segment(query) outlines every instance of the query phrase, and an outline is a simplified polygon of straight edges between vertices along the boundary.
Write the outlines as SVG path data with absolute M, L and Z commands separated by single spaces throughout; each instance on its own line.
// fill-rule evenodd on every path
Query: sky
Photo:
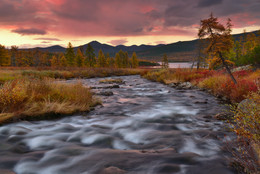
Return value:
M 252 31 L 260 29 L 260 0 L 0 0 L 0 44 L 9 47 L 14 44 L 20 48 L 29 48 L 38 46 L 43 47 L 54 45 L 66 46 L 70 41 L 74 47 L 82 45 L 94 40 L 111 45 L 133 45 L 148 44 L 152 45 L 173 43 L 179 41 L 191 40 L 196 39 L 199 25 L 201 19 L 208 18 L 211 12 L 224 24 L 228 18 L 231 18 L 233 26 L 233 34 L 237 33 L 241 33 L 245 30 Z

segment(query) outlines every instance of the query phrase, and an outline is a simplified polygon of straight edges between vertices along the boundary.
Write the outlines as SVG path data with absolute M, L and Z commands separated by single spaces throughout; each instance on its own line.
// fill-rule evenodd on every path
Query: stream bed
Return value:
M 107 78 L 97 78 L 80 80 L 85 85 L 91 86 L 96 93 L 105 92 L 110 92 L 110 96 L 100 96 L 103 102 L 103 106 L 99 106 L 94 110 L 83 115 L 77 115 L 49 121 L 24 121 L 10 124 L 0 127 L 0 173 L 7 174 L 15 173 L 20 174 L 132 174 L 168 174 L 172 173 L 181 174 L 231 174 L 235 172 L 229 167 L 228 154 L 224 149 L 224 140 L 233 135 L 227 131 L 227 124 L 212 118 L 216 113 L 221 112 L 224 108 L 213 96 L 198 90 L 178 90 L 159 83 L 151 82 L 138 76 L 122 76 L 117 78 L 121 78 L 125 82 L 117 88 L 108 89 L 110 84 L 100 84 L 99 81 Z M 66 83 L 75 83 L 79 80 L 70 80 Z

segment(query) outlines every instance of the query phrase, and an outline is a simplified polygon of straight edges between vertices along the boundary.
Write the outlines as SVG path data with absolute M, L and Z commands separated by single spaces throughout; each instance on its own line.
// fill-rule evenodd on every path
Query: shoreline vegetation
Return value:
M 93 68 L 67 68 L 56 70 L 48 68 L 39 69 L 33 68 L 22 68 L 6 67 L 0 69 L 0 124 L 9 123 L 21 120 L 37 120 L 52 119 L 81 112 L 87 112 L 97 105 L 103 103 L 94 96 L 89 88 L 79 83 L 75 84 L 57 83 L 58 80 L 77 78 L 77 79 L 86 78 L 102 77 L 115 76 L 134 75 L 146 73 L 147 69 L 139 69 Z

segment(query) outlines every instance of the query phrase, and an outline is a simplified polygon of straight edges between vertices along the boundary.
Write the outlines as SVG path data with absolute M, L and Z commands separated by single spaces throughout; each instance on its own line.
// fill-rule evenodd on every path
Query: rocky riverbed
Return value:
M 116 84 L 99 83 L 103 78 L 81 80 L 83 84 L 90 86 L 94 92 L 102 98 L 103 105 L 84 115 L 73 116 L 51 121 L 37 121 L 29 122 L 25 121 L 11 124 L 0 127 L 0 173 L 37 174 L 126 174 L 166 174 L 170 173 L 187 174 L 230 174 L 234 173 L 228 164 L 228 154 L 224 149 L 225 141 L 232 136 L 227 130 L 227 125 L 220 121 L 215 119 L 214 115 L 225 109 L 214 97 L 202 91 L 191 89 L 184 90 L 174 88 L 161 84 L 148 81 L 137 76 L 117 77 L 123 79 L 124 83 Z M 69 80 L 68 83 L 73 83 L 78 80 Z

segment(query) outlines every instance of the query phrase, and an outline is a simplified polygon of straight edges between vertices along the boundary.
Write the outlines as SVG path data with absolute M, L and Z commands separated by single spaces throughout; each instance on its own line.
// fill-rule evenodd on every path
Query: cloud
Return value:
M 35 28 L 18 28 L 13 30 L 12 31 L 12 32 L 17 33 L 23 35 L 44 35 L 48 33 L 44 30 Z
M 194 25 L 198 24 L 201 19 L 207 18 L 211 12 L 222 20 L 229 17 L 234 20 L 234 27 L 244 27 L 250 24 L 260 25 L 260 16 L 259 14 L 260 4 L 259 0 L 184 0 L 133 0 L 129 1 L 115 0 L 100 0 L 97 1 L 93 0 L 86 1 L 82 0 L 22 0 L 0 0 L 0 27 L 8 27 L 15 32 L 23 35 L 38 34 L 42 35 L 50 33 L 57 36 L 62 37 L 66 36 L 78 38 L 82 36 L 115 36 L 119 37 L 153 35 L 193 35 Z M 29 26 L 32 28 L 25 28 Z
M 200 0 L 198 4 L 199 7 L 206 7 L 213 6 L 219 4 L 221 4 L 223 0 Z
M 158 45 L 159 44 L 168 44 L 164 41 L 157 41 L 154 43 Z
M 43 41 L 40 43 L 52 43 L 49 41 Z
M 128 42 L 127 39 L 120 39 L 116 40 L 112 40 L 107 43 L 111 43 L 113 45 L 117 46 L 118 45 L 122 45 Z
M 62 41 L 60 39 L 56 38 L 36 38 L 33 40 L 39 40 L 52 41 Z

